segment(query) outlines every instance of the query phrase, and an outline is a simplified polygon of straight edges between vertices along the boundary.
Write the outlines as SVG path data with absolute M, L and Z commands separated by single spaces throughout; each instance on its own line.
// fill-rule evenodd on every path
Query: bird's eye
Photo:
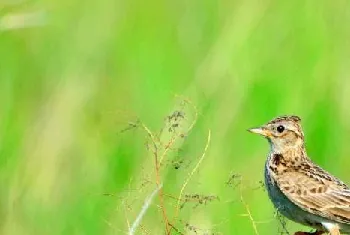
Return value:
M 277 127 L 277 131 L 280 133 L 281 133 L 285 130 L 284 126 L 280 125 Z

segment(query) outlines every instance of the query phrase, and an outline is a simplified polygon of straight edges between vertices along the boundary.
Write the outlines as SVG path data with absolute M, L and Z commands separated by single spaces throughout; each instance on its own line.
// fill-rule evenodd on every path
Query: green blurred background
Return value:
M 164 185 L 165 204 L 171 219 L 174 214 L 176 202 L 171 196 L 177 197 L 184 182 L 204 151 L 209 128 L 211 139 L 205 158 L 185 189 L 184 194 L 216 195 L 220 199 L 198 206 L 189 201 L 181 210 L 175 226 L 184 234 L 194 234 L 189 225 L 197 227 L 197 234 L 256 234 L 240 197 L 249 207 L 259 234 L 280 234 L 282 227 L 265 192 L 259 183 L 263 178 L 263 169 L 268 147 L 266 141 L 248 133 L 246 129 L 263 123 L 278 115 L 297 114 L 302 118 L 309 155 L 319 164 L 346 182 L 350 182 L 350 148 L 348 143 L 350 136 L 350 56 L 350 7 L 348 1 L 280 1 L 206 0 L 178 1 L 142 0 L 58 1 L 0 1 L 0 234 L 127 234 L 129 224 L 134 221 L 145 199 L 155 187 L 153 156 L 147 150 L 149 139 L 141 126 L 131 128 L 131 123 L 140 120 L 154 133 L 162 128 L 167 116 L 180 109 L 184 97 L 197 107 L 198 115 L 197 120 L 193 109 L 186 110 L 181 126 L 188 126 L 195 118 L 196 125 L 165 158 L 161 178 Z M 165 234 L 157 196 L 148 209 L 136 234 Z M 226 183 L 233 174 L 241 176 L 243 182 L 238 186 Z M 291 234 L 298 229 L 307 229 L 290 222 L 286 225 Z M 178 170 L 174 168 L 172 162 L 180 159 L 184 162 Z

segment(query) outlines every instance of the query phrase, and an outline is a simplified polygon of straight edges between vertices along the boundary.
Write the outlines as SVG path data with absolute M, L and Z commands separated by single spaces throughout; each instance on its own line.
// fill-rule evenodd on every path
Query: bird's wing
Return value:
M 275 179 L 280 189 L 285 195 L 289 199 L 295 204 L 304 210 L 313 214 L 336 221 L 337 222 L 346 223 L 350 224 L 350 190 L 346 185 L 317 166 L 313 166 L 308 171 L 298 170 L 300 171 L 285 172 L 284 174 L 278 175 Z

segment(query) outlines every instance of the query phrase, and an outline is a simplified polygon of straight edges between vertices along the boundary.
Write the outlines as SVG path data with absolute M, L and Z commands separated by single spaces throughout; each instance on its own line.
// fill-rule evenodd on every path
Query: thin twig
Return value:
M 170 227 L 176 231 L 174 232 L 176 232 L 181 235 L 184 235 L 184 233 L 183 233 L 173 225 L 170 223 L 169 222 Z
M 254 231 L 256 235 L 259 235 L 257 228 L 256 223 L 253 218 L 250 210 L 248 205 L 244 200 L 242 190 L 242 184 L 241 182 L 240 191 L 240 199 L 246 210 L 247 214 L 247 215 L 249 218 L 252 224 Z
M 182 196 L 185 188 L 189 182 L 194 173 L 196 172 L 199 167 L 199 166 L 203 160 L 205 156 L 210 143 L 211 137 L 211 132 L 212 131 L 208 130 L 208 136 L 206 145 L 201 157 L 200 158 L 196 165 L 191 172 L 187 178 L 180 191 L 179 197 L 178 198 L 176 210 L 175 215 L 175 219 L 176 221 L 179 211 L 180 207 L 180 203 L 182 200 Z
M 162 187 L 162 184 L 158 186 L 145 201 L 145 202 L 141 210 L 136 219 L 133 223 L 129 231 L 129 235 L 133 235 L 135 232 L 141 221 L 143 217 L 150 205 L 154 196 L 157 194 Z
M 177 134 L 179 135 L 174 135 L 165 147 L 165 149 L 163 153 L 160 157 L 159 164 L 162 164 L 162 162 L 164 158 L 168 152 L 171 148 L 171 146 L 175 143 L 176 139 L 182 134 Z
M 160 179 L 160 169 L 159 171 L 160 166 L 158 162 L 158 150 L 157 145 L 155 141 L 155 137 L 154 136 L 147 126 L 145 126 L 142 122 L 141 124 L 142 126 L 146 132 L 147 132 L 151 139 L 154 146 L 154 152 L 153 150 L 155 164 L 156 178 L 156 183 L 158 187 L 160 187 L 159 191 L 159 195 L 160 207 L 162 211 L 164 221 L 165 225 L 166 233 L 167 235 L 170 234 L 169 220 L 168 219 L 164 203 L 164 194 L 161 186 Z

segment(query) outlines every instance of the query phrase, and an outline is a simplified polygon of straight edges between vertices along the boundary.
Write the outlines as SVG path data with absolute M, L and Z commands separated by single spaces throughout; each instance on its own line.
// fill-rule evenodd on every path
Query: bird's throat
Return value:
M 282 152 L 271 151 L 269 155 L 268 161 L 268 165 L 271 171 L 275 172 L 276 174 L 285 172 L 292 168 L 294 168 L 299 165 L 306 161 L 307 161 L 307 156 L 304 148 L 289 148 Z

